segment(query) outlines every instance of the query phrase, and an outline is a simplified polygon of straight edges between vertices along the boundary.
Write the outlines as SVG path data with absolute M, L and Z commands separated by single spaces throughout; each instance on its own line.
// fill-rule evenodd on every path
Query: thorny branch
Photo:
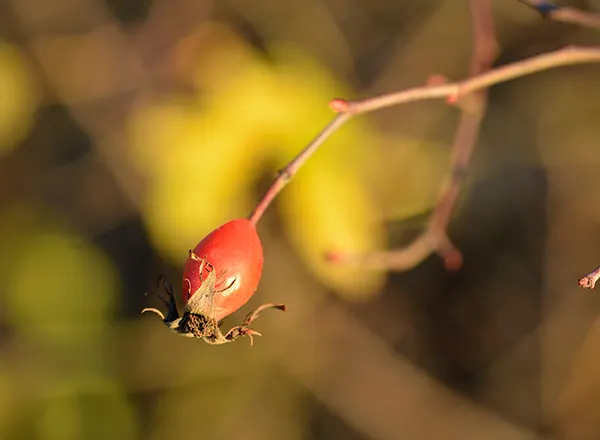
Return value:
M 585 27 L 600 29 L 600 15 L 594 13 L 588 12 L 565 6 L 559 6 L 545 0 L 518 0 L 521 2 L 539 12 L 544 17 L 556 21 L 573 24 Z

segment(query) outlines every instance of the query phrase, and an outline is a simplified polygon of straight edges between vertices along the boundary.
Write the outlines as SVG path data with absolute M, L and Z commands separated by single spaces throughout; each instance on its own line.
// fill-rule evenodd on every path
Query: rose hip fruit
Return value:
M 165 276 L 158 279 L 163 285 L 168 298 L 161 298 L 168 310 L 166 318 L 159 310 L 152 308 L 145 309 L 141 312 L 151 311 L 161 316 L 165 325 L 174 331 L 189 337 L 201 338 L 209 344 L 221 344 L 230 342 L 241 336 L 247 335 L 253 344 L 252 336 L 261 334 L 248 327 L 256 319 L 262 310 L 273 307 L 285 311 L 284 304 L 265 304 L 249 314 L 243 324 L 232 328 L 225 334 L 221 333 L 219 326 L 221 320 L 247 303 L 257 289 L 262 272 L 263 262 L 262 246 L 254 223 L 246 219 L 235 219 L 214 230 L 189 251 L 183 274 L 182 295 L 185 306 L 183 316 L 179 316 L 172 287 Z
M 216 293 L 214 298 L 215 318 L 219 321 L 237 310 L 247 302 L 257 289 L 261 277 L 263 265 L 263 254 L 262 245 L 257 233 L 255 225 L 246 219 L 237 219 L 226 223 L 213 231 L 198 243 L 192 252 L 196 255 L 210 263 L 219 276 L 214 287 L 223 293 Z M 202 262 L 190 256 L 186 262 L 183 275 L 182 294 L 184 303 L 188 302 L 192 294 L 198 290 L 202 282 L 199 271 Z

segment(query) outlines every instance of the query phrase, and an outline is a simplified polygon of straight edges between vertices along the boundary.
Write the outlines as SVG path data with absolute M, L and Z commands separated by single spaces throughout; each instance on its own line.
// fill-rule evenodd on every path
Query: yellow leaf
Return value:
M 280 204 L 286 228 L 294 245 L 306 264 L 325 285 L 335 290 L 347 299 L 354 300 L 366 299 L 379 291 L 384 281 L 384 274 L 380 271 L 375 271 L 354 266 L 334 265 L 323 259 L 326 252 L 336 250 L 360 253 L 380 250 L 384 245 L 385 237 L 376 206 L 372 202 L 360 180 L 356 168 L 346 166 L 343 162 L 331 163 L 315 162 L 304 168 L 297 181 L 290 185 Z
M 357 267 L 343 267 L 328 262 L 323 258 L 326 252 L 334 250 L 362 253 L 382 249 L 385 243 L 385 235 L 380 212 L 370 193 L 368 182 L 364 179 L 367 165 L 378 155 L 380 140 L 362 120 L 351 120 L 347 125 L 333 135 L 308 161 L 300 170 L 295 178 L 278 198 L 284 220 L 284 225 L 297 251 L 319 280 L 346 298 L 352 300 L 366 299 L 377 293 L 382 286 L 385 276 L 383 272 Z M 288 162 L 335 116 L 327 106 L 328 100 L 336 96 L 344 96 L 342 85 L 338 84 L 328 72 L 302 53 L 282 46 L 276 49 L 281 54 L 280 65 L 276 73 L 277 93 L 281 100 L 281 112 L 286 115 L 285 123 L 278 127 L 280 142 L 273 152 L 279 167 Z
M 27 241 L 21 244 L 21 252 L 15 252 L 14 273 L 9 278 L 6 304 L 9 311 L 8 318 L 15 330 L 34 339 L 66 345 L 71 341 L 91 343 L 89 338 L 99 335 L 108 323 L 107 318 L 113 306 L 117 293 L 116 273 L 107 259 L 86 243 L 74 236 L 58 232 L 33 234 Z

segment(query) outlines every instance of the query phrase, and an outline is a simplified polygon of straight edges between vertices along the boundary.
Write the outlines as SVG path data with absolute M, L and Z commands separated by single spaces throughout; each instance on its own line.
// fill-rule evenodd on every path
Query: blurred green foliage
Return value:
M 112 378 L 103 378 L 99 376 L 93 377 L 73 377 L 53 382 L 48 388 L 42 391 L 38 405 L 38 415 L 39 419 L 36 423 L 37 438 L 41 440 L 73 440 L 82 439 L 99 440 L 103 439 L 126 440 L 134 438 L 138 435 L 138 424 L 133 409 L 124 392 Z
M 147 220 L 158 247 L 175 262 L 180 262 L 188 248 L 206 233 L 229 218 L 248 215 L 258 198 L 251 188 L 264 172 L 274 176 L 277 170 L 291 160 L 309 140 L 319 132 L 333 116 L 326 104 L 328 97 L 348 94 L 346 88 L 307 55 L 290 46 L 276 46 L 269 50 L 269 61 L 245 43 L 224 25 L 212 23 L 203 32 L 216 42 L 197 68 L 196 87 L 202 92 L 197 102 L 171 100 L 141 108 L 132 118 L 131 131 L 134 158 L 149 180 L 150 191 L 147 198 Z M 364 120 L 357 120 L 340 130 L 300 171 L 278 201 L 285 229 L 305 263 L 323 283 L 348 299 L 372 296 L 380 290 L 384 279 L 382 273 L 331 265 L 324 260 L 325 253 L 333 249 L 355 252 L 366 252 L 383 248 L 385 240 L 381 213 L 363 181 L 368 163 L 380 140 Z
M 18 47 L 0 39 L 0 155 L 13 148 L 17 147 L 29 131 L 33 122 L 39 99 L 37 85 L 26 65 L 24 58 L 21 54 Z
M 573 356 L 598 312 L 594 300 L 569 290 L 581 267 L 596 261 L 598 166 L 596 118 L 600 112 L 596 71 L 575 76 L 552 72 L 498 86 L 468 178 L 478 192 L 462 191 L 472 217 L 453 223 L 453 232 L 470 249 L 465 270 L 453 279 L 433 263 L 419 268 L 419 277 L 387 277 L 386 272 L 327 264 L 325 251 L 367 252 L 406 240 L 404 223 L 388 238 L 388 223 L 422 215 L 432 208 L 448 167 L 448 153 L 458 111 L 440 102 L 416 103 L 352 119 L 317 151 L 275 201 L 260 229 L 266 251 L 265 275 L 249 306 L 281 300 L 290 306 L 286 314 L 265 314 L 257 327 L 264 335 L 252 349 L 245 341 L 218 348 L 174 336 L 153 316 L 134 317 L 142 306 L 162 306 L 153 295 L 143 296 L 161 270 L 179 274 L 188 249 L 222 222 L 249 214 L 262 194 L 256 189 L 274 176 L 334 117 L 326 102 L 333 97 L 368 96 L 421 84 L 434 72 L 456 79 L 467 73 L 471 39 L 467 2 L 317 2 L 152 2 L 149 15 L 130 28 L 114 20 L 104 3 L 91 0 L 11 1 L 13 15 L 0 13 L 0 33 L 16 27 L 14 42 L 0 41 L 0 404 L 0 440 L 201 439 L 287 440 L 348 438 L 350 429 L 376 440 L 406 438 L 439 439 L 489 438 L 532 439 L 524 425 L 539 427 L 537 382 L 542 375 L 547 408 L 557 400 L 568 440 L 596 440 L 598 429 L 597 322 L 578 356 Z M 540 17 L 522 11 L 519 2 L 498 2 L 497 19 L 506 59 L 521 59 L 533 52 L 529 44 Z M 552 197 L 518 180 L 523 166 L 543 168 Z M 530 363 L 538 339 L 546 338 L 547 372 Z M 469 388 L 469 402 L 448 390 L 446 380 Z M 548 225 L 537 218 L 535 202 L 547 198 Z M 576 360 L 562 399 L 555 398 L 572 358 Z M 501 417 L 484 418 L 489 405 L 504 411 Z M 246 308 L 225 321 L 226 326 L 243 318 Z M 537 256 L 542 241 L 550 256 Z M 506 413 L 522 416 L 514 425 Z M 526 320 L 522 334 L 513 330 Z

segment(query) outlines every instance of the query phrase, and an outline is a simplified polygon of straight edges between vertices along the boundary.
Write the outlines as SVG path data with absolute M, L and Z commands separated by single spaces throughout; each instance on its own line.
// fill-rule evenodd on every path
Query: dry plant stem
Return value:
M 429 99 L 450 98 L 455 101 L 471 93 L 485 89 L 493 85 L 542 71 L 563 66 L 600 62 L 600 47 L 577 47 L 573 46 L 530 58 L 503 66 L 485 73 L 468 78 L 463 81 L 436 86 L 430 86 L 418 87 L 395 93 L 387 94 L 359 101 L 349 101 L 342 99 L 331 100 L 330 106 L 339 113 L 311 143 L 295 157 L 291 163 L 281 170 L 279 174 L 249 217 L 253 223 L 257 223 L 272 201 L 293 177 L 306 160 L 336 131 L 353 116 L 409 102 Z
M 487 89 L 483 89 L 471 94 L 460 93 L 461 100 L 457 102 L 452 94 L 453 100 L 461 110 L 461 116 L 452 147 L 451 168 L 449 177 L 442 187 L 436 204 L 425 231 L 408 246 L 402 249 L 361 255 L 337 254 L 332 261 L 360 264 L 364 266 L 397 270 L 409 270 L 428 257 L 431 253 L 436 252 L 443 258 L 445 265 L 448 269 L 458 269 L 462 263 L 462 256 L 447 236 L 446 230 L 457 199 L 460 193 L 475 145 L 479 135 L 480 127 L 487 105 Z M 471 10 L 474 46 L 470 69 L 471 77 L 482 74 L 490 69 L 496 57 L 497 47 L 491 4 L 489 0 L 471 0 Z
M 318 136 L 301 151 L 286 167 L 279 171 L 278 175 L 268 189 L 249 217 L 249 220 L 256 224 L 260 219 L 273 200 L 295 175 L 299 169 L 322 144 L 349 119 L 350 115 L 340 113 L 320 132 Z
M 452 160 L 450 176 L 447 182 L 443 187 L 429 222 L 426 234 L 440 238 L 432 242 L 435 246 L 432 250 L 436 250 L 444 260 L 447 268 L 458 268 L 462 259 L 458 250 L 453 247 L 446 235 L 446 230 L 469 166 L 471 157 L 479 135 L 481 123 L 486 112 L 488 90 L 484 89 L 467 96 L 467 100 L 461 107 L 461 118 L 456 132 L 452 149 Z M 474 46 L 470 69 L 471 76 L 482 74 L 491 69 L 498 52 L 491 0 L 471 0 L 471 10 Z
M 546 70 L 563 66 L 600 62 L 600 47 L 583 47 L 571 46 L 562 49 L 529 58 L 494 69 L 480 75 L 474 76 L 458 82 L 435 86 L 426 86 L 409 89 L 400 92 L 382 95 L 359 101 L 345 101 L 345 112 L 353 115 L 366 113 L 400 104 L 421 100 L 447 98 L 457 99 L 470 93 L 517 78 Z
M 596 283 L 600 277 L 600 267 L 598 267 L 591 272 L 578 280 L 578 284 L 583 288 L 595 289 L 594 288 Z
M 590 12 L 586 12 L 573 8 L 565 6 L 559 6 L 544 0 L 518 0 L 522 3 L 534 9 L 544 17 L 555 21 L 578 25 L 578 26 L 591 28 L 600 29 L 600 15 Z

